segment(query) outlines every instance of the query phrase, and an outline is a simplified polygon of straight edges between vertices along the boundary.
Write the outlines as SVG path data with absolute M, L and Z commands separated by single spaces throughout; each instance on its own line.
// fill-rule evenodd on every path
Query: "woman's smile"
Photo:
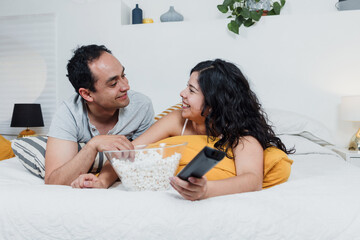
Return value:
M 185 109 L 190 107 L 191 106 L 183 102 L 182 104 L 182 108 Z

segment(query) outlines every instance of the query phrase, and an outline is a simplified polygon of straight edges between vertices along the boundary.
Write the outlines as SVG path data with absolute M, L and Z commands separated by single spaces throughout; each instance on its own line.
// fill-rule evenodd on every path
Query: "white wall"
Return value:
M 351 95 L 360 94 L 360 84 L 356 81 L 359 75 L 360 33 L 358 24 L 360 21 L 360 11 L 338 12 L 335 7 L 336 1 L 322 0 L 289 0 L 280 16 L 263 17 L 259 23 L 250 28 L 241 28 L 239 37 L 226 30 L 227 19 L 216 10 L 216 5 L 222 2 L 213 0 L 183 1 L 152 0 L 151 5 L 145 0 L 136 1 L 130 0 L 123 1 L 131 9 L 138 2 L 143 9 L 146 17 L 152 17 L 157 23 L 159 13 L 167 11 L 168 5 L 174 5 L 176 10 L 184 15 L 186 21 L 177 23 L 159 23 L 127 26 L 121 25 L 121 0 L 31 0 L 0 0 L 0 16 L 55 12 L 57 16 L 57 83 L 57 97 L 59 102 L 74 92 L 66 77 L 66 64 L 75 46 L 92 43 L 105 44 L 126 67 L 127 75 L 133 89 L 143 92 L 152 98 L 157 113 L 169 105 L 180 101 L 178 94 L 188 79 L 189 70 L 198 62 L 206 59 L 221 58 L 237 63 L 248 77 L 265 107 L 277 107 L 305 114 L 322 122 L 331 129 L 339 145 L 346 145 L 348 140 L 359 124 L 347 123 L 338 119 L 338 107 L 341 95 Z

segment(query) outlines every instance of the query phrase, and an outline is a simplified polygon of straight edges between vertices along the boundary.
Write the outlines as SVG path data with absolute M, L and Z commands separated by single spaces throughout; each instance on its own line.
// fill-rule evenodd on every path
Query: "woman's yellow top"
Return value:
M 287 181 L 290 175 L 293 160 L 289 159 L 286 153 L 275 147 L 271 147 L 264 150 L 264 169 L 263 188 L 268 188 Z M 208 141 L 207 135 L 186 135 L 182 136 L 179 136 L 167 138 L 156 143 L 178 144 L 184 142 L 188 142 L 187 146 L 182 155 L 176 175 L 206 146 L 214 148 L 215 141 Z M 231 177 L 236 176 L 236 169 L 234 160 L 233 160 L 226 157 L 221 161 L 205 175 L 208 180 L 219 180 Z

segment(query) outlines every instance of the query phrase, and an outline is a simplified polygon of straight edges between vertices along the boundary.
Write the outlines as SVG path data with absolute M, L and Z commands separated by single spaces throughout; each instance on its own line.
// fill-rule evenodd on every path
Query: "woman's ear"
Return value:
M 90 90 L 84 88 L 80 88 L 79 91 L 79 93 L 85 101 L 90 102 L 94 101 L 93 100 L 93 98 L 92 98 Z

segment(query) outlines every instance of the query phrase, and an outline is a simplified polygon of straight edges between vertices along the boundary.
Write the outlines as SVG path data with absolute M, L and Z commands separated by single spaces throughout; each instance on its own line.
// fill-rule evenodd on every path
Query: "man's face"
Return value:
M 124 72 L 124 68 L 120 62 L 110 53 L 105 52 L 100 55 L 100 57 L 89 64 L 90 71 L 91 71 L 95 79 L 95 83 L 94 86 L 97 92 L 91 92 L 91 96 L 93 99 L 92 103 L 97 105 L 105 110 L 114 110 L 125 107 L 129 104 L 129 100 L 127 92 L 130 88 L 126 77 Z

